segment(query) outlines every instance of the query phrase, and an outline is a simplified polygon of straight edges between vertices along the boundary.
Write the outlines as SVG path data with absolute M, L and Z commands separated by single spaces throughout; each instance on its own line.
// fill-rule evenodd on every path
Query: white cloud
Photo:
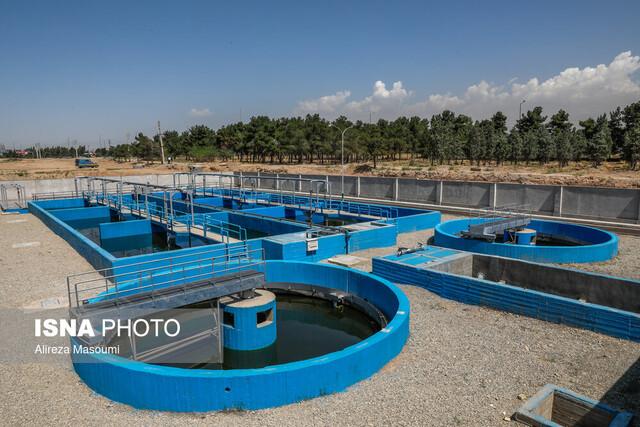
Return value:
M 303 114 L 306 113 L 331 113 L 337 110 L 345 104 L 346 100 L 350 97 L 351 93 L 350 91 L 339 91 L 332 95 L 323 96 L 319 98 L 310 100 L 302 101 L 298 103 L 297 111 Z
M 213 113 L 207 108 L 197 109 L 199 108 L 192 108 L 189 113 L 190 116 L 195 117 L 201 118 L 202 117 L 208 117 L 212 115 Z
M 541 105 L 547 114 L 551 114 L 561 108 L 567 110 L 574 121 L 597 115 L 636 101 L 640 98 L 640 84 L 633 79 L 633 75 L 640 69 L 640 58 L 628 51 L 618 54 L 609 65 L 602 64 L 586 68 L 570 67 L 545 80 L 533 77 L 524 83 L 518 83 L 516 78 L 511 79 L 504 85 L 496 85 L 483 80 L 476 84 L 469 86 L 463 94 L 432 94 L 425 97 L 422 101 L 412 102 L 412 92 L 404 88 L 401 81 L 394 82 L 391 89 L 387 89 L 385 83 L 381 81 L 375 82 L 372 94 L 360 100 L 347 101 L 350 96 L 350 91 L 343 91 L 331 96 L 300 102 L 298 106 L 299 112 L 317 112 L 333 117 L 343 113 L 353 119 L 365 119 L 370 111 L 381 117 L 392 119 L 400 115 L 417 115 L 429 117 L 446 109 L 470 115 L 475 119 L 485 118 L 500 110 L 509 116 L 512 120 L 516 118 L 520 101 L 526 99 L 525 109 Z
M 346 107 L 349 111 L 356 112 L 375 112 L 377 113 L 395 110 L 404 103 L 406 99 L 410 97 L 411 93 L 404 88 L 401 81 L 394 82 L 390 90 L 387 89 L 384 82 L 379 80 L 374 83 L 372 95 L 367 97 L 360 101 L 353 101 L 348 103 Z

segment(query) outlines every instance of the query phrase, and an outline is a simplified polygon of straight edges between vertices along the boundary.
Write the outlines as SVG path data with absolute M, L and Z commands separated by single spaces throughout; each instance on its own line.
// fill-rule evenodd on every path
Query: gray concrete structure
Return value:
M 358 178 L 353 176 L 344 176 L 344 192 L 345 196 L 357 197 L 357 182 Z M 329 175 L 328 177 L 330 186 L 331 194 L 334 195 L 341 195 L 342 193 L 341 186 L 342 188 L 342 181 L 341 176 L 337 176 Z
M 596 187 L 583 187 L 503 183 L 424 180 L 420 179 L 354 176 L 345 176 L 345 196 L 356 197 L 386 201 L 395 200 L 402 202 L 469 208 L 488 208 L 504 206 L 526 206 L 533 214 L 563 217 L 589 219 L 625 223 L 640 223 L 640 190 Z M 340 195 L 341 175 L 285 175 L 303 178 L 326 179 L 331 185 L 331 194 Z M 308 191 L 308 183 L 299 186 L 304 188 L 298 191 Z M 271 187 L 263 186 L 266 190 Z
M 398 200 L 417 202 L 426 202 L 436 204 L 438 203 L 438 187 L 439 181 L 412 179 L 398 178 Z
M 567 216 L 579 216 L 599 219 L 604 218 L 614 218 L 624 221 L 629 221 L 640 220 L 639 214 L 640 206 L 640 190 L 634 189 L 617 189 L 611 188 L 607 189 L 588 187 L 563 187 L 562 210 L 562 215 Z
M 491 183 L 447 181 L 443 181 L 442 196 L 441 204 L 447 205 L 471 207 L 491 207 Z
M 511 205 L 527 205 L 533 214 L 573 218 L 591 219 L 623 223 L 640 223 L 640 190 L 596 187 L 585 187 L 479 182 L 442 181 L 401 178 L 345 176 L 345 196 L 387 201 L 397 200 L 401 202 L 469 208 L 487 208 Z M 341 195 L 341 175 L 317 175 L 246 173 L 261 176 L 259 186 L 264 189 L 271 190 L 281 189 L 287 191 L 309 192 L 309 182 L 290 183 L 283 181 L 277 182 L 274 177 L 310 178 L 328 181 L 332 195 Z M 28 199 L 35 193 L 75 191 L 75 183 L 73 178 L 50 180 L 25 180 L 6 182 L 23 184 Z M 147 175 L 124 176 L 123 180 L 160 185 L 173 185 L 173 174 Z M 240 180 L 235 180 L 236 186 Z
M 360 177 L 360 197 L 392 200 L 394 197 L 394 186 L 395 180 L 394 178 L 374 177 Z

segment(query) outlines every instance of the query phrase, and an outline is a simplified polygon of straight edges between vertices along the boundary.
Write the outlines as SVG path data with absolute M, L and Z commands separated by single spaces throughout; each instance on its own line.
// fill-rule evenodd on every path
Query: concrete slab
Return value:
M 345 267 L 354 268 L 360 264 L 366 263 L 365 259 L 350 255 L 337 255 L 327 260 L 328 262 L 333 264 L 338 265 Z
M 18 248 L 22 248 L 35 247 L 40 246 L 41 243 L 37 241 L 33 242 L 28 242 L 18 243 L 12 244 L 12 248 L 16 249 Z

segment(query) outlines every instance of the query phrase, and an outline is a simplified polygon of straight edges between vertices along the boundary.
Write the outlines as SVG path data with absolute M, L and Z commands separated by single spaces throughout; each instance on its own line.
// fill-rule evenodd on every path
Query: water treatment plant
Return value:
M 407 353 L 427 362 L 434 357 L 454 361 L 461 350 L 436 356 L 451 343 L 428 344 L 443 328 L 463 341 L 476 342 L 468 334 L 476 321 L 489 331 L 496 327 L 468 318 L 466 306 L 492 313 L 501 329 L 516 327 L 543 331 L 551 327 L 578 348 L 594 339 L 635 351 L 640 340 L 640 273 L 623 278 L 588 268 L 595 262 L 611 262 L 620 257 L 622 236 L 597 225 L 541 216 L 520 204 L 476 210 L 471 217 L 443 215 L 444 205 L 408 203 L 381 198 L 336 195 L 334 178 L 193 172 L 170 175 L 164 183 L 104 177 L 75 177 L 71 190 L 36 192 L 28 197 L 20 184 L 2 189 L 3 208 L 16 226 L 28 215 L 92 267 L 65 274 L 64 295 L 56 300 L 66 307 L 66 316 L 79 324 L 88 323 L 95 334 L 67 338 L 73 370 L 85 386 L 102 397 L 136 409 L 188 413 L 265 410 L 350 392 L 361 381 L 393 380 L 393 374 L 413 365 Z M 181 325 L 175 334 L 120 335 L 114 325 L 124 322 L 143 322 L 151 319 L 174 320 Z M 498 418 L 528 420 L 539 417 L 531 400 L 526 408 Z M 536 347 L 523 333 L 508 344 L 529 353 Z M 597 399 L 584 401 L 588 410 L 605 405 Z M 541 358 L 562 358 L 544 346 Z M 8 207 L 9 192 L 16 191 L 15 206 Z M 563 378 L 553 377 L 527 381 L 559 382 Z M 89 350 L 115 348 L 117 355 Z M 630 375 L 623 384 L 626 388 L 638 378 Z M 427 312 L 434 316 L 432 326 L 423 318 Z M 400 183 L 396 180 L 393 198 L 398 199 Z M 451 309 L 455 317 L 438 318 Z M 460 319 L 463 330 L 450 329 Z M 357 193 L 365 186 L 357 179 Z

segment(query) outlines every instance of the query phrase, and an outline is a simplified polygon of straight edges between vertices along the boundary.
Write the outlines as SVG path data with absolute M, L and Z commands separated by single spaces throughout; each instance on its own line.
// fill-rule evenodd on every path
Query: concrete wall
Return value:
M 74 178 L 67 178 L 65 179 L 53 179 L 31 180 L 26 180 L 8 181 L 5 183 L 14 183 L 23 185 L 27 196 L 30 200 L 32 194 L 37 193 L 63 192 L 68 191 L 76 191 L 75 182 Z M 140 183 L 150 183 L 156 185 L 173 185 L 173 174 L 150 174 L 146 175 L 122 176 L 123 180 Z M 186 178 L 184 176 L 181 181 L 186 182 Z
M 485 279 L 495 282 L 503 282 L 512 285 L 578 300 L 640 314 L 640 282 L 628 279 L 614 277 L 568 269 L 564 269 L 548 265 L 525 262 L 508 258 L 473 255 L 473 267 L 470 276 L 477 277 L 481 272 Z
M 105 218 L 105 220 L 109 220 L 111 213 L 110 208 L 106 206 L 98 206 L 96 207 L 92 207 L 74 208 L 54 210 L 50 211 L 50 214 L 62 221 L 70 221 L 88 219 Z
M 467 304 L 480 305 L 552 322 L 570 325 L 634 341 L 640 341 L 640 316 L 634 313 L 535 290 L 523 288 L 476 278 L 458 275 L 410 265 L 376 256 L 372 261 L 373 273 L 396 283 L 413 285 L 421 287 L 437 294 L 442 297 Z M 640 286 L 640 283 L 629 281 L 629 286 Z M 557 266 L 556 270 L 563 270 Z
M 394 199 L 394 190 L 395 180 L 394 178 L 372 177 L 360 177 L 360 190 L 359 195 L 362 197 L 380 199 Z
M 39 205 L 43 202 L 34 201 L 28 203 L 29 212 L 38 218 L 54 232 L 65 240 L 96 269 L 103 269 L 112 267 L 112 263 L 116 258 L 64 222 L 51 214 L 57 211 L 48 212 Z M 46 201 L 47 209 L 64 208 L 69 205 L 72 200 L 76 200 L 75 204 L 84 203 L 84 199 L 66 199 L 58 200 Z M 82 209 L 71 209 L 76 212 Z
M 147 219 L 141 220 L 133 220 L 118 222 L 99 224 L 100 237 L 101 241 L 108 239 L 127 237 L 143 235 L 150 235 L 152 232 L 151 221 Z
M 525 205 L 535 214 L 572 217 L 632 223 L 640 223 L 640 189 L 622 189 L 595 187 L 579 187 L 523 184 L 426 180 L 407 178 L 400 178 L 345 176 L 345 195 L 349 196 L 384 200 L 475 208 L 487 208 L 504 206 Z M 340 175 L 287 175 L 305 178 L 328 179 L 332 186 L 332 194 L 340 194 Z
M 345 196 L 439 205 L 448 205 L 475 208 L 487 208 L 495 206 L 518 205 L 527 205 L 537 214 L 607 220 L 617 222 L 640 223 L 640 189 L 625 189 L 498 183 L 418 180 L 420 179 L 373 177 L 345 176 Z M 25 180 L 12 182 L 24 185 L 28 198 L 33 193 L 71 191 L 75 190 L 74 178 L 53 180 Z M 287 177 L 312 178 L 329 181 L 332 195 L 339 195 L 341 190 L 341 177 L 337 175 L 313 175 L 281 174 Z M 172 185 L 173 175 L 156 175 L 126 176 L 122 179 L 143 183 L 148 182 L 159 185 Z M 251 173 L 265 177 L 260 182 L 262 188 L 274 190 L 278 186 L 274 178 L 279 174 Z M 309 192 L 309 183 L 297 183 L 296 191 Z M 282 190 L 291 191 L 295 188 L 292 182 L 281 182 Z M 186 177 L 182 177 L 182 183 L 186 182 Z
M 438 181 L 414 179 L 406 179 L 398 179 L 398 200 L 407 201 L 429 203 L 434 204 L 438 202 Z
M 349 176 L 344 176 L 344 192 L 345 196 L 357 197 L 357 194 L 358 181 L 357 177 Z M 342 195 L 342 176 L 328 176 L 329 181 L 330 185 L 331 194 L 336 195 Z
M 639 220 L 640 190 L 630 189 L 606 189 L 606 191 L 602 191 L 603 189 L 587 187 L 563 187 L 562 215 L 583 216 L 587 216 L 597 218 L 615 218 L 623 220 Z

